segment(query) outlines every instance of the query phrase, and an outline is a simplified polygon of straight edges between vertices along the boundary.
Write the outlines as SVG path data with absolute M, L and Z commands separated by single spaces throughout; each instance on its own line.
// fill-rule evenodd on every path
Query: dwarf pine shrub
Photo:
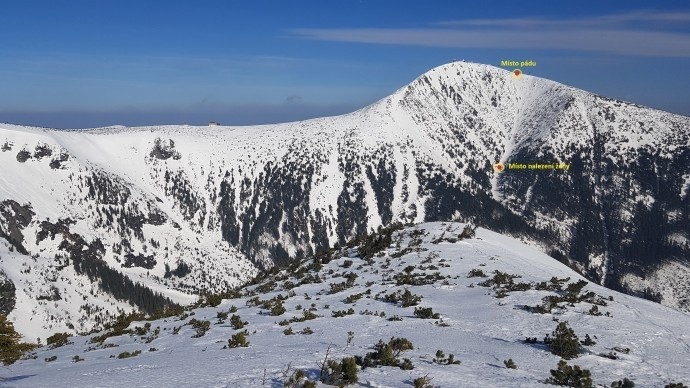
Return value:
M 571 359 L 577 357 L 580 353 L 580 345 L 578 337 L 575 335 L 574 330 L 567 325 L 567 322 L 560 322 L 556 328 L 552 333 L 552 338 L 546 337 L 545 341 L 549 346 L 552 353 L 561 357 L 564 359 Z
M 590 371 L 586 369 L 582 369 L 576 365 L 571 367 L 566 361 L 562 360 L 558 362 L 557 369 L 550 371 L 551 377 L 545 381 L 551 384 L 572 387 L 587 388 L 591 388 L 593 384 Z

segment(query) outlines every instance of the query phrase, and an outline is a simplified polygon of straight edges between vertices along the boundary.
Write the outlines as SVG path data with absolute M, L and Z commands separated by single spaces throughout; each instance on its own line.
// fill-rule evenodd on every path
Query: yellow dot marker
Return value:
M 523 75 L 523 73 L 520 69 L 516 69 L 512 71 L 512 74 L 513 78 L 518 79 Z
M 505 166 L 500 162 L 493 164 L 493 166 L 494 172 L 499 173 L 503 172 L 505 170 Z

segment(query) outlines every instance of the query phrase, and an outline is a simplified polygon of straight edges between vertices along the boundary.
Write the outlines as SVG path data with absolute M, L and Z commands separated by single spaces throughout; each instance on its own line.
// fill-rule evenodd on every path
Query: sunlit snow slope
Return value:
M 436 223 L 418 225 L 393 233 L 389 244 L 380 252 L 347 247 L 321 256 L 323 266 L 315 266 L 311 260 L 269 276 L 245 290 L 240 298 L 226 300 L 215 307 L 198 308 L 179 316 L 148 322 L 131 323 L 132 334 L 110 337 L 99 343 L 95 335 L 70 338 L 71 344 L 54 349 L 41 348 L 32 359 L 20 361 L 1 374 L 12 387 L 200 387 L 223 386 L 238 387 L 281 386 L 296 369 L 304 369 L 307 378 L 319 381 L 320 367 L 330 345 L 329 359 L 338 360 L 347 356 L 365 356 L 380 339 L 387 343 L 392 337 L 407 338 L 415 348 L 402 352 L 399 359 L 408 358 L 413 367 L 410 371 L 391 366 L 358 368 L 359 386 L 394 387 L 410 386 L 414 379 L 427 375 L 435 387 L 541 387 L 560 359 L 541 340 L 565 321 L 582 341 L 588 334 L 597 344 L 581 347 L 581 355 L 567 362 L 590 370 L 595 384 L 609 387 L 611 382 L 628 378 L 641 387 L 657 387 L 690 380 L 690 348 L 690 315 L 649 301 L 622 294 L 591 283 L 574 293 L 580 301 L 570 305 L 562 301 L 549 312 L 531 312 L 527 306 L 544 305 L 544 298 L 568 295 L 567 289 L 584 278 L 543 253 L 512 238 L 479 228 L 473 238 L 462 223 Z M 224 348 L 233 334 L 246 330 L 249 347 Z M 261 304 L 280 295 L 286 311 L 274 316 Z M 408 290 L 418 298 L 411 307 L 403 307 L 390 296 Z M 443 365 L 433 361 L 438 349 L 460 361 L 459 365 Z M 415 309 L 430 308 L 441 316 L 429 319 L 416 317 Z M 199 337 L 191 321 L 209 321 L 210 329 Z M 142 351 L 134 357 L 119 360 L 120 353 Z M 232 328 L 233 314 L 245 325 L 240 329 Z M 502 362 L 511 358 L 518 369 L 507 369 Z M 226 318 L 217 318 L 233 307 L 238 308 Z M 526 337 L 536 337 L 537 343 L 525 343 Z M 306 309 L 314 316 L 304 320 Z M 561 291 L 549 287 L 559 282 Z M 84 360 L 73 362 L 74 355 Z M 283 334 L 290 328 L 294 335 Z M 143 333 L 135 334 L 137 326 Z M 314 333 L 305 334 L 306 327 Z
M 207 127 L 173 126 L 62 131 L 0 124 L 0 255 L 6 280 L 0 284 L 0 312 L 10 312 L 22 332 L 33 337 L 70 327 L 81 331 L 133 304 L 146 311 L 165 303 L 161 296 L 180 302 L 191 300 L 194 293 L 221 290 L 253 275 L 257 269 L 308 255 L 394 221 L 469 220 L 503 233 L 528 238 L 562 261 L 569 261 L 595 282 L 687 309 L 690 247 L 690 177 L 685 173 L 690 165 L 690 119 L 599 96 L 536 77 L 513 78 L 509 72 L 486 65 L 458 62 L 435 68 L 381 101 L 351 114 L 292 123 L 249 127 Z M 494 174 L 493 162 L 563 162 L 572 165 L 568 173 L 549 171 Z

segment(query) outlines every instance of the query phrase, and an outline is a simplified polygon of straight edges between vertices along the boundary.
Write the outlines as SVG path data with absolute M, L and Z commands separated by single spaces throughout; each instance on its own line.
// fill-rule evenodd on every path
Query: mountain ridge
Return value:
M 562 357 L 554 353 L 547 340 L 563 322 L 581 339 L 576 356 L 566 361 L 589 371 L 598 387 L 628 377 L 638 386 L 657 386 L 686 381 L 690 376 L 686 366 L 690 358 L 690 338 L 687 333 L 688 314 L 586 282 L 579 274 L 536 249 L 494 232 L 462 223 L 434 222 L 405 227 L 395 226 L 351 241 L 344 246 L 260 275 L 248 285 L 222 298 L 209 298 L 195 307 L 149 321 L 135 316 L 103 332 L 57 340 L 8 368 L 8 379 L 15 387 L 32 386 L 79 387 L 137 385 L 144 381 L 151 386 L 239 386 L 284 385 L 299 368 L 313 382 L 328 377 L 321 366 L 325 358 L 339 362 L 346 357 L 360 357 L 356 371 L 359 384 L 390 387 L 410 385 L 427 375 L 435 386 L 450 387 L 542 387 Z M 366 355 L 374 352 L 378 341 L 388 342 L 396 337 L 410 342 L 396 357 L 400 363 L 365 364 Z M 508 368 L 503 361 L 513 360 L 518 369 Z M 243 332 L 246 343 L 237 338 Z
M 258 270 L 318 252 L 395 221 L 466 220 L 533 241 L 554 256 L 573 265 L 595 282 L 687 309 L 690 290 L 677 280 L 690 277 L 689 176 L 680 175 L 690 163 L 690 119 L 598 96 L 547 80 L 525 75 L 515 80 L 508 71 L 485 65 L 455 62 L 431 70 L 389 96 L 350 114 L 289 123 L 246 127 L 167 126 L 95 129 L 91 131 L 55 131 L 0 125 L 0 162 L 9 167 L 0 173 L 0 199 L 29 207 L 35 214 L 25 227 L 8 216 L 0 219 L 0 228 L 22 233 L 29 255 L 15 255 L 7 244 L 0 256 L 10 255 L 27 268 L 64 268 L 62 241 L 76 232 L 90 246 L 101 241 L 100 260 L 129 278 L 155 289 L 189 302 L 197 292 L 212 292 L 241 283 Z M 499 160 L 505 163 L 532 160 L 568 161 L 574 169 L 567 174 L 495 174 L 490 166 Z M 59 230 L 57 240 L 33 240 L 49 228 Z M 35 291 L 27 291 L 26 303 L 34 307 Z M 21 284 L 23 275 L 15 270 L 11 282 Z M 48 291 L 51 281 L 32 279 Z M 676 278 L 669 277 L 666 268 L 672 268 Z M 25 283 L 18 292 L 32 287 Z

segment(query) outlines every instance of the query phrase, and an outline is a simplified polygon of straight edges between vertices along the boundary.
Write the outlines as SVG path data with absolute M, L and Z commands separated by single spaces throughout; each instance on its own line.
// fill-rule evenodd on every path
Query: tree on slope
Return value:
M 15 362 L 26 352 L 33 349 L 37 346 L 33 344 L 19 342 L 21 335 L 15 331 L 14 327 L 11 321 L 9 321 L 5 315 L 0 315 L 0 361 L 5 365 L 13 364 Z

